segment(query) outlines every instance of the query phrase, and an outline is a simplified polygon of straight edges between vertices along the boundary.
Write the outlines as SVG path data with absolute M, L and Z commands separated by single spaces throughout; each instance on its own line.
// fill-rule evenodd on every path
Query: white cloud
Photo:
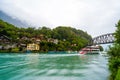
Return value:
M 114 32 L 115 28 L 115 24 L 120 18 L 120 4 L 119 6 L 120 1 L 118 0 L 80 0 L 1 0 L 0 3 L 0 10 L 15 18 L 17 18 L 21 20 L 21 21 L 25 21 L 32 25 L 37 26 L 47 26 L 53 28 L 61 25 L 68 26 L 72 26 L 76 28 L 81 29 L 86 31 L 93 36 L 96 36 L 101 34 Z

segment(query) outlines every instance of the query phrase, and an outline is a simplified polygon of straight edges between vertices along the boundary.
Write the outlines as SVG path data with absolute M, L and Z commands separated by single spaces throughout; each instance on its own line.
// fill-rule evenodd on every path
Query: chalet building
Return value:
M 24 36 L 24 37 L 21 38 L 21 40 L 29 40 L 29 38 Z
M 40 48 L 41 47 L 37 44 L 33 43 L 32 44 L 28 44 L 27 46 L 27 50 L 31 50 L 31 51 L 35 50 L 39 50 Z
M 4 35 L 0 34 L 0 44 L 10 44 L 11 43 L 11 39 L 8 37 Z
M 12 40 L 8 37 L 2 34 L 0 34 L 0 49 L 7 49 L 15 47 L 15 45 L 11 44 L 11 42 Z
M 7 49 L 6 50 L 11 48 L 15 48 L 17 46 L 15 44 L 9 45 L 9 44 L 3 47 L 5 48 L 3 49 Z
M 0 45 L 0 49 L 2 49 L 4 47 Z
M 58 39 L 54 39 L 50 38 L 46 41 L 53 43 L 58 44 Z

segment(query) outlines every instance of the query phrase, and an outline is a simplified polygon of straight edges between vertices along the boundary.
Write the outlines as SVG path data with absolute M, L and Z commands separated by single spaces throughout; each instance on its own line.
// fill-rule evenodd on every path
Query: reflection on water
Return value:
M 104 57 L 100 55 L 88 55 L 70 54 L 26 54 L 28 55 L 21 54 L 23 55 L 17 54 L 19 55 L 0 54 L 0 80 L 107 80 L 109 73 L 107 65 L 107 58 Z

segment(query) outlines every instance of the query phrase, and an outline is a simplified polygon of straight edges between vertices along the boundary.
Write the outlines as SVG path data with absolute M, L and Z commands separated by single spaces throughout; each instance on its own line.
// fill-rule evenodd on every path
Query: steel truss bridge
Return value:
M 91 42 L 92 45 L 102 44 L 113 43 L 114 43 L 115 40 L 114 33 L 110 33 L 102 35 L 101 35 L 93 38 Z

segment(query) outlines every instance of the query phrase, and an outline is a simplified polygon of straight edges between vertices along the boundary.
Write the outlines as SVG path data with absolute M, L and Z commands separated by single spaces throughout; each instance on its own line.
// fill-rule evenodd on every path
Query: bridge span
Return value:
M 110 43 L 114 43 L 115 40 L 114 33 L 107 33 L 109 34 L 104 34 L 93 38 L 91 42 L 91 45 L 104 44 Z

